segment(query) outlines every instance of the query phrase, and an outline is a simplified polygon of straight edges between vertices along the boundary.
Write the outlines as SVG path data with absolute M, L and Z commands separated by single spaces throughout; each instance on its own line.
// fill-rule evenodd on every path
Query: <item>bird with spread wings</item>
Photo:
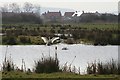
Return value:
M 41 37 L 41 39 L 47 44 L 45 45 L 50 45 L 54 43 L 56 41 L 61 39 L 58 37 L 53 37 L 52 39 L 45 37 Z

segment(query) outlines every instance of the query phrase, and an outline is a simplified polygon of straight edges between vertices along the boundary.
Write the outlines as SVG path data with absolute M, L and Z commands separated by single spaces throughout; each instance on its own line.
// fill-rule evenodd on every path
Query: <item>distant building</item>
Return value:
M 99 23 L 99 20 L 98 20 L 101 15 L 101 14 L 96 11 L 97 12 L 85 12 L 83 11 L 79 18 L 79 22 L 86 22 L 84 23 L 89 22 L 97 22 L 98 21 Z
M 58 12 L 48 12 L 50 11 L 46 12 L 42 14 L 43 18 L 45 21 L 46 22 L 61 22 L 62 16 L 61 12 L 60 11 Z
M 86 13 L 88 12 L 84 13 L 84 12 L 80 15 L 81 17 L 94 16 L 101 16 L 101 14 L 96 11 L 95 13 L 90 12 Z
M 43 13 L 41 17 L 42 17 L 44 22 L 46 22 L 59 23 L 59 22 L 62 23 L 84 23 L 93 22 L 94 23 L 99 22 L 97 23 L 106 22 L 112 22 L 110 21 L 115 22 L 116 22 L 117 18 L 118 17 L 112 14 L 106 13 L 100 13 L 96 11 L 97 12 L 87 12 L 81 11 L 69 12 L 65 12 L 63 16 L 62 15 L 60 11 L 56 12 L 48 12 L 50 11 Z
M 72 23 L 80 21 L 79 20 L 79 18 L 82 13 L 80 11 L 76 11 L 74 12 L 65 12 L 64 17 L 63 15 L 63 19 L 64 21 L 62 22 L 68 22 L 66 23 L 70 22 L 74 22 Z
M 70 19 L 74 16 L 71 16 L 75 13 L 73 12 L 65 12 L 64 14 L 64 18 L 69 19 Z

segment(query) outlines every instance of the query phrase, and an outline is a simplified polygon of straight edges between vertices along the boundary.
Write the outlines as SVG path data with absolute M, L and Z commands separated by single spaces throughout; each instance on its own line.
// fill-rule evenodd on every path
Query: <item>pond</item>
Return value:
M 2 57 L 0 57 L 1 61 L 0 59 L 0 66 L 2 65 L 2 61 L 4 61 L 6 51 L 7 49 L 7 58 L 10 58 L 10 54 L 12 61 L 16 64 L 14 65 L 18 66 L 20 69 L 22 64 L 22 59 L 24 59 L 26 67 L 26 68 L 30 68 L 30 69 L 34 68 L 35 64 L 34 61 L 38 60 L 43 56 L 47 56 L 45 57 L 51 56 L 55 57 L 55 48 L 57 45 L 57 52 L 58 58 L 60 62 L 60 66 L 64 66 L 66 62 L 68 66 L 69 65 L 71 64 L 72 66 L 76 66 L 76 68 L 80 67 L 81 71 L 81 73 L 85 73 L 86 68 L 89 61 L 90 62 L 99 61 L 99 60 L 104 62 L 108 61 L 113 58 L 113 59 L 118 60 L 118 46 L 95 46 L 91 45 L 77 44 L 70 45 L 64 44 L 58 44 L 56 45 L 49 46 L 43 45 L 20 45 L 8 46 L 8 47 L 4 45 L 5 46 L 0 46 L 0 50 L 3 52 L 0 52 L 0 55 L 2 55 Z M 64 48 L 68 48 L 64 50 L 61 49 Z M 75 57 L 76 55 L 76 59 Z

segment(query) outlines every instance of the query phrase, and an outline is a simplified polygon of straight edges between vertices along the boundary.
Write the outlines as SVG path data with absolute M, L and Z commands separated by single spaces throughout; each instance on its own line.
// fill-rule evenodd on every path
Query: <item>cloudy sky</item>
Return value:
M 19 1 L 23 2 L 30 1 L 31 2 L 35 1 L 46 2 L 69 2 L 67 1 L 72 2 L 118 2 L 120 0 L 0 0 L 2 2 L 21 2 Z
M 86 12 L 91 12 L 89 11 L 93 12 L 97 11 L 103 13 L 101 12 L 113 13 L 117 13 L 118 9 L 118 0 L 98 0 L 100 1 L 96 0 L 0 0 L 0 5 L 2 5 L 2 3 L 7 3 L 16 2 L 20 4 L 21 5 L 25 2 L 30 2 L 36 4 L 40 4 L 41 7 L 47 7 L 60 8 L 64 8 L 73 9 L 78 11 L 82 11 L 84 10 Z

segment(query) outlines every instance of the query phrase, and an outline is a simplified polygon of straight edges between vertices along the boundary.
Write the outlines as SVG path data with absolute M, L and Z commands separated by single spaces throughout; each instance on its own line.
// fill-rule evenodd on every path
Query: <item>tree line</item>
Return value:
M 78 22 L 83 23 L 117 23 L 118 21 L 118 15 L 107 13 L 102 13 L 104 14 L 99 13 L 99 15 L 97 15 L 94 13 L 85 13 L 81 15 L 78 21 Z
M 0 11 L 3 12 L 12 12 L 16 13 L 25 12 L 29 12 L 40 13 L 40 5 L 29 3 L 31 2 L 26 2 L 22 5 L 24 6 L 20 6 L 20 5 L 16 3 L 12 3 L 6 4 L 8 3 L 4 4 L 2 4 L 4 5 L 0 7 Z
M 2 23 L 4 24 L 8 24 L 9 22 L 9 24 L 13 23 L 11 24 L 18 23 L 33 23 L 38 24 L 42 23 L 42 19 L 40 17 L 40 5 L 34 4 L 27 2 L 26 2 L 22 5 L 24 6 L 21 6 L 16 3 L 4 4 L 4 5 L 0 7 L 0 12 L 2 12 Z

